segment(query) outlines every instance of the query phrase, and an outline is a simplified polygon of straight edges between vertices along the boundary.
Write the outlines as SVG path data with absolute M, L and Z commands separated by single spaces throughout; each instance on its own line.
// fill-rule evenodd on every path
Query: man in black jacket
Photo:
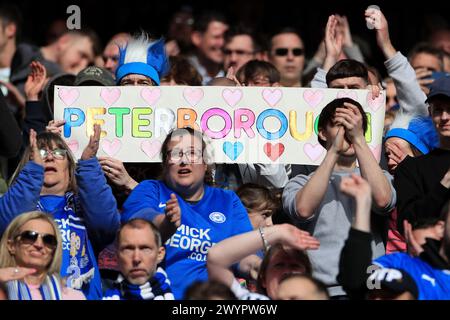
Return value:
M 397 192 L 398 225 L 400 233 L 403 233 L 403 221 L 408 219 L 412 224 L 423 217 L 430 216 L 438 217 L 444 205 L 450 198 L 450 75 L 435 81 L 431 86 L 430 92 L 426 101 L 429 105 L 429 111 L 438 134 L 440 143 L 438 148 L 425 155 L 414 158 L 407 157 L 397 168 L 395 173 L 394 186 Z

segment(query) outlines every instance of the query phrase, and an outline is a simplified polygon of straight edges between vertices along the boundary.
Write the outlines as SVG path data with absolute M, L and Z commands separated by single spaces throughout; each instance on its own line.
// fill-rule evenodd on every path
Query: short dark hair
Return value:
M 229 43 L 234 37 L 238 36 L 245 35 L 250 37 L 252 41 L 253 51 L 257 52 L 261 51 L 261 46 L 260 48 L 258 41 L 257 43 L 256 37 L 253 31 L 250 27 L 247 26 L 242 24 L 237 24 L 239 25 L 234 25 L 227 30 L 224 36 L 225 38 L 225 44 Z
M 280 81 L 280 74 L 274 65 L 269 62 L 257 60 L 250 60 L 240 68 L 237 73 L 236 76 L 239 81 L 244 84 L 250 80 L 260 75 L 268 77 L 270 83 L 273 84 Z
M 201 281 L 196 281 L 188 287 L 185 293 L 184 300 L 211 300 L 212 298 L 219 297 L 225 300 L 238 300 L 234 294 L 229 287 L 222 283 L 212 280 L 203 282 Z
M 132 219 L 122 223 L 118 231 L 117 232 L 116 241 L 116 245 L 118 246 L 120 242 L 120 238 L 122 230 L 126 227 L 130 227 L 134 229 L 142 229 L 144 225 L 148 225 L 153 232 L 154 233 L 155 241 L 158 247 L 160 247 L 163 245 L 161 236 L 160 232 L 156 226 L 150 221 L 144 219 L 138 218 L 134 219 Z
M 198 16 L 194 19 L 193 30 L 194 31 L 200 32 L 202 33 L 206 32 L 208 28 L 210 23 L 217 21 L 217 22 L 221 22 L 225 24 L 227 24 L 226 16 L 219 12 L 215 11 L 204 11 Z
M 439 216 L 433 216 L 429 215 L 423 216 L 417 216 L 414 220 L 413 218 L 412 220 L 407 222 L 410 222 L 413 230 L 424 229 L 435 226 L 438 222 L 443 221 L 445 222 L 450 208 L 450 203 L 448 200 L 441 210 Z
M 269 45 L 268 47 L 270 51 L 272 48 L 272 42 L 273 38 L 279 35 L 284 34 L 293 34 L 297 35 L 303 42 L 300 32 L 296 28 L 292 27 L 288 26 L 290 27 L 283 27 L 276 30 L 275 32 L 271 33 L 270 38 Z
M 21 31 L 21 29 L 23 21 L 21 13 L 19 9 L 16 5 L 12 4 L 1 4 L 0 7 L 0 18 L 2 26 L 2 28 L 4 28 L 9 24 L 13 23 L 16 27 L 16 39 L 20 37 Z
M 366 66 L 362 63 L 358 61 L 351 59 L 344 59 L 339 61 L 330 69 L 326 75 L 326 81 L 328 88 L 333 80 L 352 77 L 358 77 L 363 79 L 367 83 L 369 83 L 368 70 Z
M 169 81 L 173 79 L 176 83 L 180 85 L 197 86 L 202 86 L 202 77 L 195 67 L 190 63 L 188 59 L 182 56 L 170 56 L 169 59 L 170 70 L 163 78 L 164 81 Z
M 344 98 L 338 98 L 333 100 L 324 107 L 321 112 L 319 116 L 318 125 L 318 129 L 326 129 L 327 125 L 331 124 L 337 108 L 342 107 L 345 102 L 350 103 L 354 105 L 358 108 L 362 115 L 362 121 L 363 121 L 362 125 L 364 133 L 366 132 L 367 128 L 367 116 L 360 103 L 350 98 L 346 97 Z M 318 140 L 321 145 L 326 149 L 326 141 L 322 140 L 318 135 Z
M 438 58 L 441 70 L 437 70 L 439 71 L 443 71 L 444 63 L 444 54 L 443 50 L 433 47 L 430 43 L 424 42 L 420 42 L 422 43 L 419 43 L 411 49 L 408 56 L 408 60 L 411 61 L 417 54 L 421 54 L 422 53 L 432 55 Z

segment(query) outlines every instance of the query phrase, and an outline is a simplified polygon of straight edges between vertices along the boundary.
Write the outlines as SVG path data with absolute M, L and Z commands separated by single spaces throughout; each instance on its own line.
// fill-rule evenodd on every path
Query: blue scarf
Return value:
M 46 277 L 44 281 L 41 285 L 39 289 L 43 300 L 61 300 L 61 285 L 59 280 L 56 276 L 52 275 Z M 6 283 L 6 288 L 9 300 L 33 300 L 28 286 L 22 281 L 17 280 L 13 280 Z
M 164 270 L 159 267 L 153 277 L 143 285 L 135 285 L 131 284 L 120 274 L 114 283 L 113 288 L 106 291 L 102 300 L 175 300 L 170 286 L 170 282 Z
M 48 213 L 57 221 L 63 240 L 63 249 L 62 258 L 61 277 L 67 277 L 67 287 L 81 290 L 83 285 L 91 280 L 94 276 L 95 269 L 93 261 L 89 258 L 88 249 L 88 237 L 83 218 L 77 213 L 81 211 L 76 204 L 75 197 L 72 192 L 67 192 L 64 197 L 56 196 L 42 196 L 38 202 L 37 209 Z

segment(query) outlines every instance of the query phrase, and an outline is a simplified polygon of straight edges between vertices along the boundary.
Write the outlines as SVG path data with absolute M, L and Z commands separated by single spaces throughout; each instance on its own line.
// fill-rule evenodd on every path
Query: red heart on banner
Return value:
M 281 143 L 271 144 L 273 143 L 266 143 L 264 146 L 264 151 L 267 156 L 273 161 L 276 161 L 283 153 L 285 149 L 285 146 Z

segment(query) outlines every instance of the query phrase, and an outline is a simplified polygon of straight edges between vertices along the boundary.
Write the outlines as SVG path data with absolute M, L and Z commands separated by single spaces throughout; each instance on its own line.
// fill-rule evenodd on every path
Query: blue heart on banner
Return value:
M 242 152 L 244 148 L 243 144 L 240 142 L 230 143 L 232 142 L 224 142 L 223 146 L 223 150 L 226 155 L 232 160 L 235 161 Z

